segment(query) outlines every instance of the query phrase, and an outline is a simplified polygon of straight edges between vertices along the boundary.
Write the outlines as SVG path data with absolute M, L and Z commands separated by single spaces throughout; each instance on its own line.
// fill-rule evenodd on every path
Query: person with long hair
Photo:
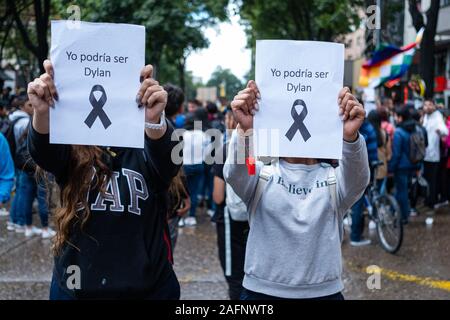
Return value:
M 180 220 L 190 209 L 191 205 L 186 178 L 182 169 L 181 169 L 173 179 L 168 191 L 169 200 L 168 203 L 168 223 L 172 248 L 174 250 L 178 236 L 178 225 Z M 165 114 L 167 118 L 171 123 L 173 127 L 177 127 L 176 122 L 177 116 L 181 114 L 183 110 L 183 104 L 185 99 L 183 90 L 177 86 L 169 83 L 162 86 L 167 93 L 167 103 L 165 109 Z
M 172 251 L 174 251 L 178 237 L 179 221 L 189 212 L 191 205 L 190 197 L 187 184 L 186 178 L 184 174 L 182 168 L 178 173 L 173 179 L 168 191 L 169 198 L 168 207 L 168 223 L 170 236 L 172 247 Z
M 177 143 L 171 140 L 173 129 L 162 114 L 167 102 L 167 92 L 152 78 L 153 70 L 151 65 L 144 66 L 140 75 L 141 86 L 137 94 L 135 106 L 124 106 L 124 113 L 126 108 L 145 107 L 145 121 L 153 125 L 145 129 L 145 145 L 143 149 L 131 148 L 107 148 L 95 146 L 49 144 L 49 109 L 58 98 L 54 82 L 54 71 L 50 60 L 45 60 L 44 67 L 46 72 L 28 85 L 28 95 L 34 110 L 34 114 L 28 136 L 28 146 L 31 157 L 40 168 L 53 174 L 61 190 L 61 207 L 56 211 L 55 222 L 57 232 L 54 243 L 54 267 L 49 299 L 179 299 L 180 290 L 178 281 L 172 267 L 172 254 L 167 224 L 167 189 L 180 168 L 171 161 L 171 152 Z
M 387 166 L 388 162 L 391 158 L 392 154 L 392 146 L 390 137 L 386 130 L 381 127 L 382 120 L 378 111 L 374 110 L 368 113 L 367 121 L 372 125 L 375 130 L 377 139 L 377 144 L 378 160 L 383 163 L 377 167 L 377 174 L 374 178 L 378 180 L 384 180 L 387 176 L 388 172 L 388 168 Z

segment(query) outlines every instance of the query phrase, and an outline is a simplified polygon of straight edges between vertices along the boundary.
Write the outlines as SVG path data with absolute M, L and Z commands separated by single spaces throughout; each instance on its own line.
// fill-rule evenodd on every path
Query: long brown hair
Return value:
M 173 206 L 172 208 L 168 208 L 169 210 L 168 214 L 170 214 L 180 206 L 181 202 L 184 198 L 188 197 L 188 193 L 183 182 L 184 176 L 183 171 L 180 169 L 177 174 L 172 180 L 168 190 L 169 195 L 170 195 L 172 200 L 173 200 L 171 204 Z
M 103 161 L 104 152 L 101 148 L 93 146 L 71 146 L 71 150 L 70 161 L 68 167 L 68 174 L 67 181 L 61 191 L 61 207 L 56 210 L 54 219 L 57 232 L 53 248 L 53 252 L 57 255 L 61 253 L 62 247 L 66 244 L 71 245 L 76 248 L 69 240 L 69 234 L 72 228 L 77 227 L 82 228 L 88 220 L 90 215 L 90 207 L 88 204 L 88 193 L 90 189 L 99 189 L 102 193 L 111 174 L 109 167 Z M 96 184 L 92 185 L 93 181 Z

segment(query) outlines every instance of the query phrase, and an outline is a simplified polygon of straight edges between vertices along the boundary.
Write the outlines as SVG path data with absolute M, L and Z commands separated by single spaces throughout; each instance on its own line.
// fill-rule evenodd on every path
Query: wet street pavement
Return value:
M 425 224 L 426 215 L 422 214 L 415 218 L 406 226 L 403 246 L 396 255 L 386 254 L 378 243 L 376 233 L 366 230 L 367 234 L 372 240 L 372 244 L 366 247 L 350 248 L 347 230 L 343 246 L 345 297 L 351 299 L 450 299 L 450 207 L 439 209 L 434 216 L 434 223 L 431 227 Z M 0 217 L 0 299 L 47 299 L 51 276 L 52 260 L 50 250 L 50 241 L 38 237 L 28 238 L 21 234 L 6 231 L 6 217 Z M 181 284 L 181 299 L 227 299 L 227 288 L 217 257 L 215 227 L 206 214 L 200 213 L 199 226 L 181 229 L 175 252 L 175 270 Z M 372 275 L 367 273 L 367 266 L 376 265 L 381 279 L 379 288 L 369 289 L 366 281 Z

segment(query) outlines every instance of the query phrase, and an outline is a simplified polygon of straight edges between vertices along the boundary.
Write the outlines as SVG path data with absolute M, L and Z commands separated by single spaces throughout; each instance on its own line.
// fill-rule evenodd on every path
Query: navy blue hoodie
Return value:
M 418 128 L 421 130 L 419 126 L 415 120 L 407 120 L 398 125 L 394 133 L 394 137 L 392 147 L 392 155 L 391 159 L 388 164 L 388 168 L 389 172 L 404 171 L 408 171 L 417 170 L 421 164 L 413 164 L 410 160 L 409 156 L 410 152 L 410 137 L 413 132 Z M 426 138 L 426 131 L 425 136 Z

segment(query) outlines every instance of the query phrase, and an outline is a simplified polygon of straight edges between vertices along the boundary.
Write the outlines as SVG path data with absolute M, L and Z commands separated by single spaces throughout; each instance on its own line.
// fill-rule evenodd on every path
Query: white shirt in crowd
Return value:
M 424 160 L 428 162 L 440 162 L 440 137 L 448 135 L 448 130 L 444 121 L 442 114 L 437 110 L 430 114 L 426 114 L 424 117 L 423 125 L 427 131 L 428 139 L 428 146 L 426 150 L 426 154 Z M 440 136 L 437 132 L 438 129 L 440 132 Z
M 191 165 L 200 164 L 204 161 L 208 146 L 210 144 L 210 140 L 206 134 L 201 130 L 188 130 L 183 133 L 183 139 L 184 143 L 183 148 L 183 165 Z

